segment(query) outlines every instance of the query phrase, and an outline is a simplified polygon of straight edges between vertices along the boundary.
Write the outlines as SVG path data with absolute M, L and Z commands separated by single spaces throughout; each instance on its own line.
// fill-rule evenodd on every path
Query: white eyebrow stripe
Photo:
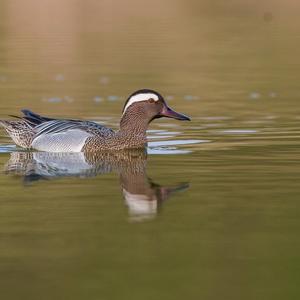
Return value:
M 150 93 L 141 93 L 133 96 L 129 99 L 124 109 L 123 114 L 124 114 L 129 106 L 136 102 L 145 101 L 146 101 L 152 98 L 154 101 L 158 101 L 159 99 L 159 98 L 156 94 Z

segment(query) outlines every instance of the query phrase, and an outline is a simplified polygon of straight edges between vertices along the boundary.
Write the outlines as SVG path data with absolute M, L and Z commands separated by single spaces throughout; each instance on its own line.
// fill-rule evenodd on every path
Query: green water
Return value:
M 257 2 L 232 0 L 222 4 L 218 1 L 96 1 L 30 1 L 0 1 L 0 118 L 18 114 L 20 109 L 29 108 L 43 115 L 94 120 L 116 129 L 125 98 L 134 90 L 147 87 L 162 92 L 171 107 L 190 116 L 193 122 L 181 122 L 169 119 L 155 121 L 150 125 L 148 151 L 102 154 L 94 156 L 19 152 L 1 128 L 0 135 L 0 277 L 1 299 L 265 299 L 297 299 L 300 295 L 299 281 L 300 271 L 300 202 L 300 125 L 299 50 L 300 46 L 298 4 L 292 1 L 267 1 Z

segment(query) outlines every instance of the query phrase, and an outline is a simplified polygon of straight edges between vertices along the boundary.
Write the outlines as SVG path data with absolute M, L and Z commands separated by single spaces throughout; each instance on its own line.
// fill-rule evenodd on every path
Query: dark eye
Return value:
M 156 101 L 152 98 L 151 98 L 148 100 L 150 103 L 154 103 Z

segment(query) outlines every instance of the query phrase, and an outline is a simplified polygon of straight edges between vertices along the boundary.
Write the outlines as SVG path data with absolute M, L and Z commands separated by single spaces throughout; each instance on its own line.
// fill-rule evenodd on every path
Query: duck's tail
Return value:
M 22 117 L 10 115 L 18 120 L 0 120 L 0 125 L 2 125 L 8 134 L 16 144 L 24 148 L 30 148 L 34 135 L 34 127 L 44 122 L 50 121 L 54 119 L 41 116 L 27 109 L 22 110 L 23 115 Z
M 21 110 L 23 114 L 22 118 L 21 116 L 10 115 L 16 119 L 14 120 L 0 120 L 0 125 L 2 125 L 5 129 L 8 134 L 16 144 L 24 148 L 30 148 L 35 134 L 34 128 L 42 123 L 54 120 L 53 118 L 44 117 L 29 110 L 25 109 Z
M 12 121 L 8 120 L 0 120 L 0 125 L 2 125 L 8 134 L 12 139 L 14 143 L 24 148 L 30 148 L 31 143 L 34 135 L 33 127 L 24 120 L 20 119 L 21 120 L 16 120 Z

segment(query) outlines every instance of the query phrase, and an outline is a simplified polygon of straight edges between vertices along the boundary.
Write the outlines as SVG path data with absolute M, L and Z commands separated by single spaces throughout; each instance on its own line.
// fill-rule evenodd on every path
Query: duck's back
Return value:
M 96 138 L 101 140 L 109 137 L 115 134 L 113 130 L 104 126 L 91 121 L 53 119 L 41 116 L 28 110 L 22 110 L 24 116 L 15 121 L 1 121 L 1 123 L 17 145 L 26 148 L 32 148 L 40 151 L 57 152 L 81 152 L 88 138 Z

